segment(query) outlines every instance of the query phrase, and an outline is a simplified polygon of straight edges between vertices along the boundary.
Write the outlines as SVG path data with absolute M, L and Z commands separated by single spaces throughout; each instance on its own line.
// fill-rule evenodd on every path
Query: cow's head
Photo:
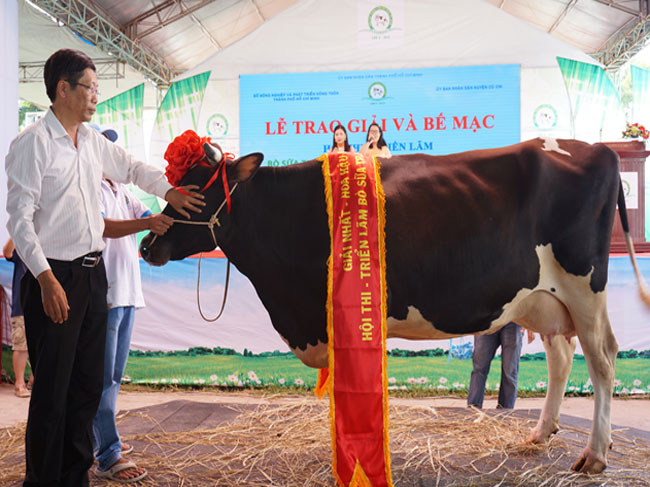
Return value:
M 215 241 L 219 242 L 219 235 L 227 229 L 231 218 L 226 205 L 219 209 L 226 199 L 222 171 L 220 164 L 221 150 L 206 143 L 203 147 L 208 165 L 197 164 L 190 168 L 178 186 L 196 185 L 203 189 L 218 170 L 217 179 L 203 191 L 206 205 L 200 214 L 190 212 L 192 216 L 189 221 L 168 204 L 162 212 L 176 220 L 170 229 L 161 237 L 150 233 L 142 239 L 140 246 L 141 256 L 149 263 L 155 265 L 164 265 L 170 260 L 179 260 L 196 253 L 213 250 L 216 246 Z M 263 161 L 263 153 L 253 153 L 234 160 L 224 160 L 228 186 L 232 190 L 235 184 L 244 183 L 253 177 Z M 218 211 L 219 225 L 207 225 Z M 187 224 L 183 221 L 204 224 Z

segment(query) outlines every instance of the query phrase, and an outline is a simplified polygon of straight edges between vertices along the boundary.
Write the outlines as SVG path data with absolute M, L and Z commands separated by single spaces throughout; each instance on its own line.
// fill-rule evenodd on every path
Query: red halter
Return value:
M 219 164 L 211 177 L 201 190 L 198 192 L 202 193 L 214 183 L 219 175 L 221 173 L 227 206 L 227 212 L 230 213 L 231 207 L 231 203 L 229 187 L 226 172 L 226 161 L 235 159 L 234 154 L 225 152 Z M 202 160 L 197 164 L 207 167 L 214 167 L 203 160 Z M 182 193 L 187 195 L 189 194 L 180 187 L 176 187 L 177 190 Z

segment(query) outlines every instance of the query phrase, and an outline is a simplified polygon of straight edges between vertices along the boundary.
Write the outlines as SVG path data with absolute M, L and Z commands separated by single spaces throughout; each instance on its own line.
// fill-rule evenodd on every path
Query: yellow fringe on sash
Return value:
M 324 179 L 324 189 L 328 218 L 328 225 L 330 236 L 330 255 L 327 262 L 327 300 L 326 304 L 327 314 L 328 358 L 329 377 L 325 385 L 329 394 L 330 406 L 329 410 L 331 441 L 333 454 L 332 469 L 338 484 L 342 486 L 344 484 L 338 476 L 337 462 L 335 410 L 333 388 L 334 366 L 333 314 L 333 300 L 332 296 L 333 286 L 333 257 L 332 259 L 334 241 L 333 234 L 333 213 L 332 190 L 329 161 L 327 154 L 323 154 L 318 160 L 322 162 L 322 171 Z
M 314 390 L 314 394 L 321 400 L 325 394 L 329 392 L 329 383 L 332 377 L 328 373 L 328 369 L 318 369 L 317 383 Z
M 383 291 L 381 300 L 382 312 L 381 324 L 382 344 L 383 415 L 384 427 L 383 433 L 384 437 L 384 453 L 386 477 L 389 487 L 393 485 L 392 480 L 390 451 L 389 450 L 389 415 L 388 392 L 387 361 L 386 345 L 387 333 L 387 293 L 386 270 L 385 226 L 385 194 L 380 176 L 380 164 L 376 157 L 377 156 L 373 156 L 373 164 L 375 171 L 375 179 L 377 198 L 377 212 L 379 219 L 378 226 L 379 232 L 378 239 L 379 243 L 381 276 L 381 286 Z

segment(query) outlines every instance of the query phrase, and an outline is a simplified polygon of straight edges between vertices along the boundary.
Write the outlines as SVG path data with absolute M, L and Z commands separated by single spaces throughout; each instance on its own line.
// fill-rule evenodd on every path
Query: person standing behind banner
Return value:
M 13 353 L 12 360 L 15 378 L 14 389 L 14 393 L 17 397 L 24 398 L 30 397 L 30 393 L 25 382 L 25 371 L 28 359 L 28 351 L 25 333 L 24 317 L 20 303 L 20 282 L 27 269 L 25 265 L 15 250 L 14 243 L 10 237 L 3 248 L 3 253 L 6 259 L 14 264 L 12 283 L 11 321 L 12 335 L 12 349 Z M 33 384 L 34 378 L 33 372 L 28 383 Z
M 364 155 L 384 157 L 391 157 L 390 151 L 383 137 L 383 133 L 379 125 L 373 122 L 369 127 L 367 134 L 367 142 L 360 147 L 359 152 Z
M 95 65 L 87 55 L 77 50 L 61 49 L 50 56 L 43 67 L 47 94 L 52 103 L 45 116 L 21 132 L 12 142 L 6 157 L 8 229 L 17 251 L 29 270 L 22 279 L 20 292 L 30 359 L 36 378 L 32 392 L 25 435 L 26 472 L 23 487 L 48 486 L 88 487 L 88 472 L 94 460 L 91 436 L 93 420 L 101 397 L 107 311 L 107 281 L 102 257 L 104 224 L 99 204 L 102 175 L 122 183 L 133 182 L 144 190 L 164 198 L 184 217 L 190 218 L 186 208 L 197 213 L 204 204 L 203 195 L 193 192 L 198 186 L 185 186 L 182 192 L 172 188 L 161 171 L 136 159 L 86 125 L 95 112 L 99 92 Z
M 347 132 L 343 125 L 340 124 L 335 127 L 333 134 L 333 140 L 332 147 L 329 149 L 328 154 L 348 152 L 352 153 L 356 153 L 355 147 L 350 146 L 348 139 Z
M 103 254 L 108 284 L 108 313 L 104 362 L 104 384 L 101 399 L 93 424 L 96 457 L 99 465 L 95 473 L 98 477 L 121 482 L 135 482 L 145 478 L 147 471 L 126 460 L 121 456 L 133 450 L 132 446 L 122 443 L 117 428 L 115 418 L 117 398 L 129 353 L 136 308 L 144 307 L 137 247 L 136 232 L 147 230 L 162 236 L 173 223 L 172 218 L 161 213 L 152 215 L 149 209 L 130 193 L 125 186 L 103 178 L 101 188 L 101 202 L 105 225 L 104 236 L 105 248 Z
M 146 470 L 138 467 L 135 463 L 124 460 L 122 455 L 132 451 L 134 447 L 122 443 L 117 429 L 115 417 L 117 399 L 130 348 L 130 344 L 136 308 L 144 307 L 137 247 L 136 232 L 149 230 L 158 235 L 163 235 L 173 223 L 172 217 L 159 213 L 155 215 L 123 185 L 104 178 L 101 184 L 101 207 L 105 225 L 104 234 L 105 248 L 103 254 L 108 284 L 108 293 L 107 297 L 108 311 L 104 360 L 104 383 L 100 403 L 93 422 L 94 440 L 94 449 L 99 466 L 95 473 L 98 477 L 121 482 L 137 482 L 147 475 Z M 117 133 L 111 129 L 103 129 L 91 123 L 92 127 L 113 143 L 118 139 Z
M 491 363 L 499 346 L 501 346 L 501 380 L 499 390 L 497 408 L 505 408 L 510 409 L 514 408 L 518 387 L 518 374 L 522 341 L 522 328 L 514 322 L 511 322 L 493 334 L 479 335 L 474 336 L 473 369 L 471 376 L 467 404 L 482 409 L 487 377 L 489 373 Z

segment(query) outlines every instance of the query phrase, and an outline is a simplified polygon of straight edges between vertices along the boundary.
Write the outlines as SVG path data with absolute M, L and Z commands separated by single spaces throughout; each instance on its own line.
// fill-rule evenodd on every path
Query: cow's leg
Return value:
M 554 291 L 538 291 L 530 294 L 519 306 L 519 316 L 514 320 L 531 330 L 541 334 L 546 353 L 548 372 L 548 387 L 545 402 L 537 425 L 531 432 L 528 438 L 529 442 L 540 443 L 545 441 L 558 430 L 559 411 L 570 372 L 576 344 L 574 324 L 566 305 L 554 295 Z M 555 289 L 556 283 L 547 285 L 549 289 Z M 566 336 L 574 336 L 569 341 Z
M 604 292 L 599 293 L 595 302 L 587 303 L 582 309 L 584 313 L 572 313 L 579 340 L 584 353 L 594 391 L 594 408 L 592 428 L 587 446 L 579 459 L 573 466 L 574 470 L 585 473 L 599 473 L 607 466 L 607 451 L 611 444 L 611 401 L 615 368 L 615 361 L 618 350 L 618 345 L 612 330 L 606 308 L 606 297 Z
M 546 358 L 548 370 L 548 388 L 542 411 L 536 427 L 532 430 L 528 438 L 529 442 L 540 443 L 545 441 L 559 429 L 559 418 L 560 410 L 572 364 L 576 343 L 575 336 L 569 341 L 563 336 L 556 336 L 551 339 L 543 336 L 543 342 L 546 353 Z

